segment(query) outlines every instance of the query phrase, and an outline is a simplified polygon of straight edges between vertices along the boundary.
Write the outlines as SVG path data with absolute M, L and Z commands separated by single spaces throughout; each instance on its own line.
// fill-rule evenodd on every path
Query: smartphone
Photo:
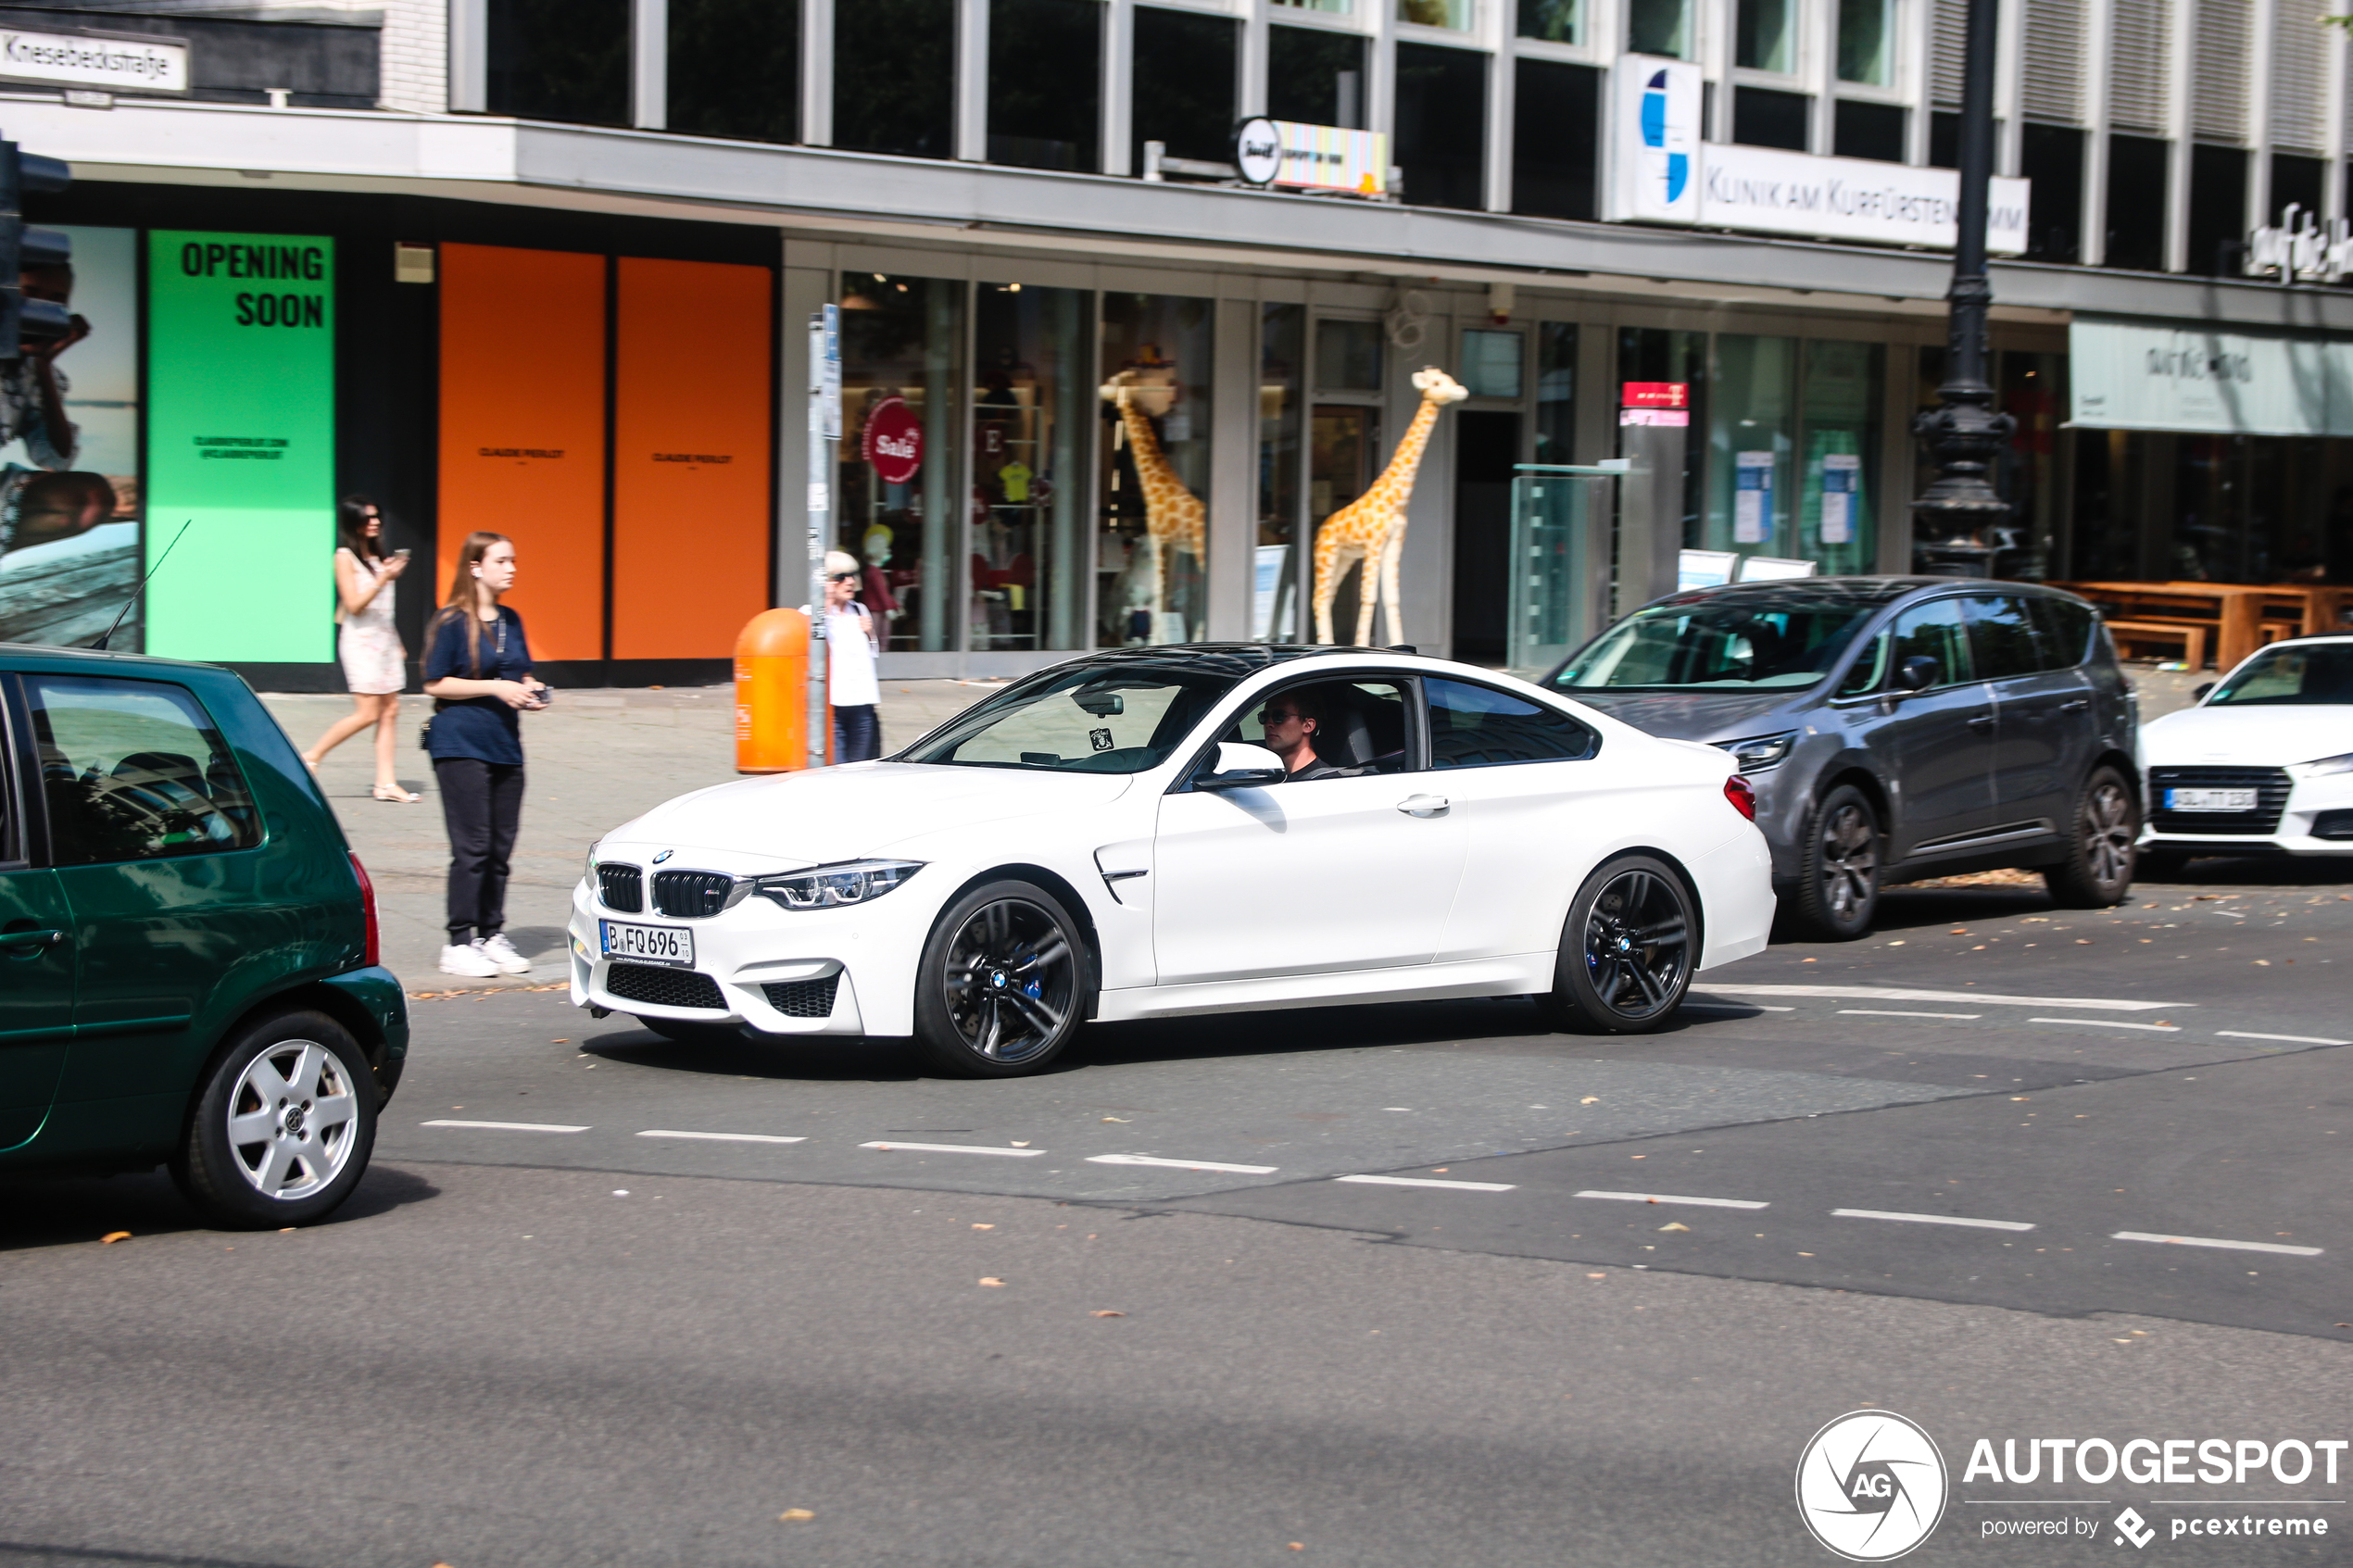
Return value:
M 396 558 L 409 558 L 412 553 L 410 549 L 403 547 L 395 551 L 394 555 Z

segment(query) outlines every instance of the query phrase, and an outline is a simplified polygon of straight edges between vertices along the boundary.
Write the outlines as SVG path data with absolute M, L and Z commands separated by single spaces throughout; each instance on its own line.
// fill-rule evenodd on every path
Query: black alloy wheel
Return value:
M 1609 1035 L 1641 1033 L 1658 1028 L 1680 1006 L 1693 972 L 1696 926 L 1690 895 L 1680 874 L 1655 858 L 1631 854 L 1613 860 L 1592 872 L 1572 903 L 1556 967 L 1554 991 L 1537 998 L 1548 1023 L 1569 1032 Z
M 1882 834 L 1878 813 L 1869 798 L 1853 784 L 1843 784 L 1830 791 L 1815 812 L 1804 841 L 1796 903 L 1798 919 L 1809 935 L 1820 940 L 1846 941 L 1865 935 L 1872 929 L 1880 890 Z
M 1052 893 L 1030 884 L 1007 880 L 971 889 L 943 912 L 926 944 L 917 981 L 916 1035 L 924 1054 L 937 1070 L 958 1076 L 1005 1077 L 1040 1071 L 1067 1047 L 1090 995 L 1090 956 L 1075 922 Z
M 2112 766 L 2094 769 L 2078 800 L 2069 833 L 2067 859 L 2043 869 L 2044 879 L 2055 902 L 2064 908 L 2091 909 L 2112 907 L 2125 899 L 2134 875 L 2134 846 L 2141 829 L 2140 801 L 2130 782 Z

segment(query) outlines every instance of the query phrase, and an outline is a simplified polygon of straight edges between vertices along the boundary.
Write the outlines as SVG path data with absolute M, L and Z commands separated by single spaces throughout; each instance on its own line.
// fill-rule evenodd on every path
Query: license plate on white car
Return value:
M 685 928 L 633 924 L 605 920 L 600 922 L 600 940 L 603 957 L 684 966 L 692 966 L 695 959 L 692 930 Z
M 2168 810 L 2186 812 L 2233 812 L 2256 810 L 2259 807 L 2259 792 L 2254 789 L 2209 788 L 2190 788 L 2183 787 L 2165 790 L 2165 806 Z

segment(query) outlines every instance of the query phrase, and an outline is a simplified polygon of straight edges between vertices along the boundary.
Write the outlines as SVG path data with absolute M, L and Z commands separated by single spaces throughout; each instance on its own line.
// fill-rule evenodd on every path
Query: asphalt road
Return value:
M 0 1228 L 0 1397 L 17 1439 L 0 1458 L 0 1563 L 404 1564 L 1807 1563 L 1835 1561 L 1806 1535 L 1790 1490 L 1800 1449 L 1824 1422 L 1865 1405 L 1902 1411 L 1938 1438 L 1955 1500 L 1914 1561 L 2137 1557 L 2109 1524 L 2129 1504 L 2158 1531 L 2146 1550 L 2228 1564 L 2341 1561 L 2353 1513 L 2353 1459 L 2306 1484 L 2053 1485 L 1961 1474 L 1976 1438 L 2350 1438 L 2344 1389 L 2353 1382 L 2353 875 L 2208 863 L 2112 912 L 2055 911 L 2038 893 L 1982 888 L 1893 894 L 1882 934 L 1855 946 L 1785 945 L 1707 977 L 1675 1029 L 1608 1041 L 1543 1034 L 1523 1003 L 1431 1004 L 1101 1027 L 1053 1074 L 988 1085 L 928 1079 L 891 1046 L 681 1047 L 539 991 L 481 992 L 417 1002 L 418 1047 L 361 1195 L 333 1224 L 245 1237 L 198 1230 L 157 1179 L 14 1184 Z M 2221 1514 L 2333 1520 L 2330 1537 L 2172 1535 Z M 2063 1519 L 2082 1536 L 1988 1536 L 1998 1521 Z

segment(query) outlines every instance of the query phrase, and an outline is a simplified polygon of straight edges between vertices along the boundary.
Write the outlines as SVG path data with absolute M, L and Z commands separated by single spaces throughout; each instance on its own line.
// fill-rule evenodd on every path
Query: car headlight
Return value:
M 903 884 L 923 867 L 923 862 L 876 859 L 844 862 L 795 872 L 750 878 L 749 891 L 789 909 L 812 909 L 852 906 L 873 901 Z
M 1743 774 L 1752 774 L 1769 770 L 1784 760 L 1798 737 L 1797 730 L 1769 735 L 1717 743 L 1722 748 L 1731 752 Z
M 2299 776 L 2308 778 L 2349 772 L 2353 772 L 2353 753 L 2347 753 L 2295 765 L 2290 771 Z
M 584 880 L 592 884 L 596 884 L 598 873 L 598 859 L 599 845 L 592 843 L 585 852 L 583 873 Z

